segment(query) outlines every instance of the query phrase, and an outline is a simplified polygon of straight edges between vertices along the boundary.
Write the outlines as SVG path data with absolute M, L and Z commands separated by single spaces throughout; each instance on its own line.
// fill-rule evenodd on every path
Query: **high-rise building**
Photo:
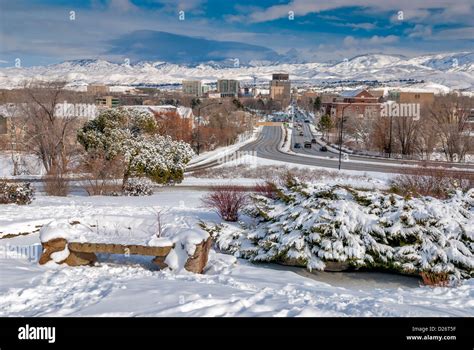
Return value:
M 210 90 L 210 86 L 208 85 L 202 85 L 202 89 L 201 90 L 203 95 L 204 95 L 208 94 Z
M 288 105 L 291 99 L 291 84 L 289 78 L 289 74 L 283 73 L 277 73 L 272 75 L 272 80 L 270 83 L 270 97 L 274 100 L 282 101 L 282 105 Z
M 94 95 L 102 95 L 110 93 L 108 92 L 110 91 L 108 86 L 99 84 L 89 84 L 87 87 L 87 93 Z
M 217 90 L 220 94 L 221 97 L 238 97 L 240 87 L 239 85 L 239 81 L 237 80 L 221 79 L 217 81 Z
M 118 98 L 111 96 L 104 96 L 96 99 L 96 105 L 100 106 L 105 107 L 111 108 L 120 106 L 120 101 Z
M 190 95 L 197 97 L 201 97 L 202 95 L 202 85 L 201 81 L 197 80 L 183 80 L 182 85 L 182 90 L 183 94 Z

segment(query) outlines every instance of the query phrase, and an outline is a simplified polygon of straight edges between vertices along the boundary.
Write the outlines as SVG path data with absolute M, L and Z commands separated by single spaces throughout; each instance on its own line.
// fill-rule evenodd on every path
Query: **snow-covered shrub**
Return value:
M 206 195 L 202 198 L 202 202 L 209 208 L 214 209 L 223 220 L 227 221 L 236 222 L 238 219 L 240 210 L 247 204 L 247 198 L 248 196 L 244 189 L 238 186 L 216 186 Z
M 302 266 L 312 269 L 324 269 L 328 262 L 344 263 L 354 267 L 381 268 L 399 271 L 405 273 L 440 275 L 447 274 L 450 279 L 470 278 L 473 274 L 474 264 L 474 188 L 465 193 L 458 191 L 447 200 L 440 200 L 430 197 L 407 199 L 397 195 L 374 191 L 361 191 L 345 186 L 321 184 L 306 184 L 290 180 L 286 186 L 278 186 L 275 199 L 259 195 L 252 196 L 253 202 L 246 212 L 254 218 L 254 222 L 246 227 L 238 227 L 226 224 L 211 229 L 220 248 L 253 261 L 270 261 Z
M 18 184 L 8 183 L 0 181 L 0 204 L 11 204 L 26 205 L 31 203 L 34 198 L 34 189 L 32 188 L 30 183 L 22 183 Z
M 81 183 L 82 186 L 90 196 L 101 195 L 117 195 L 122 192 L 123 184 L 122 176 L 123 166 L 122 157 L 116 157 L 112 159 L 107 159 L 103 152 L 97 151 L 99 152 L 89 152 L 81 157 L 80 162 L 79 170 L 82 174 L 81 178 L 84 180 Z
M 44 189 L 45 193 L 50 196 L 63 196 L 63 197 L 67 196 L 70 190 L 70 183 L 69 179 L 67 175 L 67 171 L 65 171 L 59 167 L 52 167 L 48 173 L 43 177 Z
M 276 198 L 276 194 L 277 188 L 276 184 L 270 181 L 264 181 L 266 182 L 256 184 L 254 190 L 257 193 L 265 197 L 273 199 Z
M 448 198 L 451 194 L 457 190 L 467 191 L 469 189 L 474 187 L 474 174 L 467 172 L 458 172 L 454 173 L 448 169 L 425 168 L 409 170 L 411 173 L 397 176 L 391 180 L 390 187 L 392 192 L 404 196 L 430 196 L 442 199 Z
M 450 282 L 449 274 L 444 272 L 442 273 L 438 273 L 426 271 L 422 271 L 424 272 L 421 272 L 421 276 L 425 285 L 436 286 L 449 286 Z
M 125 185 L 124 190 L 124 195 L 129 196 L 145 196 L 152 195 L 153 193 L 153 184 L 150 180 L 146 179 L 138 178 L 131 178 L 133 179 L 129 179 Z
M 260 179 L 267 181 L 279 183 L 284 177 L 289 172 L 302 181 L 307 182 L 326 182 L 342 184 L 356 184 L 357 187 L 366 188 L 387 188 L 385 181 L 365 175 L 358 175 L 338 172 L 333 170 L 300 168 L 277 165 L 260 165 L 256 167 L 249 164 L 240 164 L 236 166 L 215 167 L 197 170 L 190 173 L 190 176 L 201 178 L 218 178 L 222 179 L 235 178 L 245 178 Z

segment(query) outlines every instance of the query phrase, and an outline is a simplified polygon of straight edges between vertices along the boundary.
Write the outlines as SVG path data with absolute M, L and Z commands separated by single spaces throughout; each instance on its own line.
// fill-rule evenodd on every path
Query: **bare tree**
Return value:
M 390 152 L 390 118 L 378 116 L 374 119 L 374 123 L 372 128 L 371 141 L 373 149 L 382 152 Z
M 26 150 L 25 139 L 25 132 L 27 128 L 27 121 L 22 112 L 22 93 L 17 90 L 7 92 L 2 92 L 0 95 L 0 103 L 2 106 L 2 117 L 6 119 L 6 133 L 1 147 L 5 151 L 9 153 L 12 161 L 13 169 L 12 175 L 19 175 L 21 172 L 21 168 L 24 163 L 24 159 L 21 154 Z
M 422 159 L 430 160 L 431 155 L 435 149 L 438 139 L 436 129 L 433 120 L 428 113 L 422 113 L 420 122 L 418 136 L 415 153 L 419 154 Z M 428 110 L 422 108 L 422 112 Z
M 361 118 L 357 117 L 350 117 L 348 120 L 346 132 L 355 139 L 356 143 L 361 145 L 364 149 L 369 150 L 372 146 L 372 137 L 374 126 L 374 118 L 366 117 Z
M 403 155 L 411 155 L 414 153 L 417 142 L 419 127 L 420 123 L 417 119 L 410 117 L 393 117 L 393 134 L 395 142 L 399 152 Z
M 25 139 L 24 135 L 26 128 L 26 118 L 22 117 L 20 105 L 16 103 L 8 103 L 3 106 L 2 112 L 4 113 L 3 117 L 7 118 L 7 136 L 5 144 L 5 151 L 9 151 L 13 166 L 13 175 L 19 175 L 21 171 L 21 167 L 23 160 L 21 153 L 25 147 Z
M 473 149 L 473 144 L 472 139 L 469 134 L 470 129 L 468 119 L 471 110 L 474 106 L 474 99 L 464 96 L 459 96 L 456 94 L 447 94 L 449 95 L 439 96 L 429 108 L 429 113 L 438 136 L 441 147 L 446 157 L 450 161 L 462 161 L 467 153 Z
M 27 129 L 26 136 L 28 140 L 28 145 L 31 151 L 38 156 L 41 160 L 47 173 L 58 171 L 65 172 L 73 151 L 77 146 L 75 139 L 78 119 L 76 115 L 57 115 L 56 110 L 57 106 L 66 101 L 73 102 L 72 94 L 66 91 L 64 82 L 50 82 L 48 83 L 32 83 L 26 86 L 24 90 L 26 102 L 23 106 L 23 112 L 27 119 Z

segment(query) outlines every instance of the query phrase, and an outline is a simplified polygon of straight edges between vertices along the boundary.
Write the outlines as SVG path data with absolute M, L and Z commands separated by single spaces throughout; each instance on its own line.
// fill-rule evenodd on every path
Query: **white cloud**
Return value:
M 416 24 L 413 28 L 406 31 L 406 32 L 410 38 L 422 38 L 426 39 L 432 36 L 433 31 L 431 26 L 425 26 L 420 24 Z
M 76 22 L 64 21 L 70 7 L 30 5 L 26 0 L 18 0 L 7 4 L 8 16 L 3 16 L 2 29 L 0 33 L 0 41 L 2 45 L 2 59 L 13 61 L 16 56 L 25 61 L 27 57 L 43 57 L 51 62 L 59 62 L 66 59 L 83 58 L 94 58 L 115 59 L 116 57 L 106 57 L 109 41 L 136 30 L 155 30 L 219 40 L 237 41 L 269 47 L 283 54 L 291 48 L 302 50 L 314 51 L 323 59 L 345 57 L 372 52 L 397 52 L 410 55 L 433 51 L 433 43 L 423 40 L 407 45 L 395 45 L 400 39 L 394 35 L 384 36 L 375 35 L 368 38 L 361 38 L 356 35 L 344 38 L 345 34 L 326 32 L 319 33 L 317 42 L 313 32 L 294 32 L 287 28 L 283 30 L 276 29 L 263 32 L 255 32 L 245 27 L 208 19 L 203 16 L 186 16 L 186 21 L 179 21 L 177 17 L 177 5 L 187 9 L 194 8 L 194 15 L 206 5 L 206 0 L 192 0 L 180 2 L 176 0 L 159 0 L 155 2 L 169 7 L 170 14 L 161 9 L 143 9 L 135 6 L 131 0 L 116 0 L 105 3 L 99 2 L 90 9 L 79 9 Z M 452 39 L 473 39 L 473 25 L 460 29 L 446 29 L 436 34 L 434 23 L 422 26 L 415 26 L 406 35 L 413 33 L 414 37 L 421 34 L 428 26 L 433 28 L 433 34 L 429 40 L 439 39 L 435 50 L 445 51 L 466 50 L 466 44 Z M 358 26 L 369 31 L 373 23 L 347 23 L 336 17 L 326 18 L 349 28 Z M 253 6 L 236 6 L 244 18 L 266 10 Z M 459 16 L 469 14 L 466 10 L 470 5 L 466 7 L 457 6 L 451 11 Z M 336 0 L 320 6 L 346 6 L 349 2 L 345 0 Z M 290 3 L 297 3 L 315 6 L 315 1 L 294 0 Z M 316 49 L 319 44 L 326 44 L 328 49 L 320 51 Z M 305 13 L 305 8 L 301 6 L 298 11 Z M 380 22 L 375 18 L 374 25 L 378 26 Z M 400 0 L 401 7 L 408 1 Z M 369 5 L 376 1 L 366 0 Z M 298 14 L 293 24 L 298 23 Z M 436 5 L 440 0 L 432 0 Z M 372 10 L 380 8 L 373 5 Z M 130 5 L 130 11 L 124 11 Z M 359 0 L 350 3 L 361 3 Z M 370 11 L 370 7 L 363 10 Z
M 126 12 L 135 11 L 138 9 L 131 1 L 127 0 L 110 0 L 109 3 L 109 7 L 111 10 L 115 10 L 121 12 Z
M 165 8 L 170 11 L 175 11 L 176 13 L 181 10 L 187 11 L 188 10 L 200 10 L 205 3 L 208 1 L 206 0 L 158 0 L 155 2 L 165 5 Z
M 472 40 L 474 39 L 474 27 L 462 27 L 464 28 L 459 28 L 442 30 L 434 34 L 431 38 L 431 39 L 436 40 L 465 40 L 463 39 Z
M 395 43 L 399 41 L 399 37 L 395 36 L 396 35 L 382 36 L 375 35 L 371 37 L 366 39 L 357 39 L 352 36 L 348 36 L 344 38 L 343 43 L 346 47 L 350 47 L 361 46 L 365 47 L 369 46 L 377 46 Z
M 371 30 L 376 28 L 376 25 L 372 23 L 346 23 L 348 24 L 343 25 L 354 29 L 358 29 Z
M 352 47 L 357 46 L 357 45 L 359 42 L 359 40 L 358 40 L 352 36 L 348 36 L 344 38 L 343 42 L 344 46 L 348 47 Z
M 354 29 L 363 29 L 369 31 L 369 30 L 373 30 L 377 28 L 377 25 L 374 23 L 367 23 L 369 22 L 361 23 L 352 23 L 336 22 L 332 22 L 329 24 L 340 27 L 345 27 Z
M 271 6 L 265 9 L 256 10 L 248 16 L 249 22 L 264 22 L 286 17 L 289 11 L 293 11 L 296 16 L 302 16 L 313 13 L 318 13 L 325 11 L 346 7 L 362 7 L 366 13 L 380 13 L 393 12 L 392 17 L 397 15 L 398 11 L 403 11 L 404 15 L 404 20 L 411 21 L 434 21 L 442 17 L 445 22 L 448 18 L 454 21 L 461 18 L 465 21 L 472 21 L 472 14 L 474 6 L 473 0 L 458 0 L 454 2 L 451 0 L 437 0 L 421 1 L 405 0 L 391 1 L 369 0 L 339 0 L 327 1 L 301 0 L 292 0 L 287 4 L 283 4 Z M 430 15 L 429 9 L 436 9 L 441 10 L 441 15 L 434 17 Z

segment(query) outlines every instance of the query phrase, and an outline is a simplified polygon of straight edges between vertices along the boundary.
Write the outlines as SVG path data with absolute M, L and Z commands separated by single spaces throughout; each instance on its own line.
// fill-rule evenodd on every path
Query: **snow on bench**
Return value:
M 43 226 L 40 231 L 40 239 L 44 250 L 39 261 L 41 265 L 49 263 L 66 264 L 70 266 L 93 265 L 97 260 L 97 253 L 154 256 L 153 262 L 161 268 L 168 267 L 173 270 L 185 270 L 197 273 L 202 273 L 207 263 L 209 250 L 212 242 L 208 233 L 199 228 L 182 228 L 169 237 L 158 237 L 154 234 L 150 236 L 147 230 L 140 230 L 139 227 L 144 225 L 143 221 L 137 220 L 126 226 L 104 220 L 105 224 L 100 225 L 92 220 L 80 219 L 76 220 L 61 220 L 53 221 Z

